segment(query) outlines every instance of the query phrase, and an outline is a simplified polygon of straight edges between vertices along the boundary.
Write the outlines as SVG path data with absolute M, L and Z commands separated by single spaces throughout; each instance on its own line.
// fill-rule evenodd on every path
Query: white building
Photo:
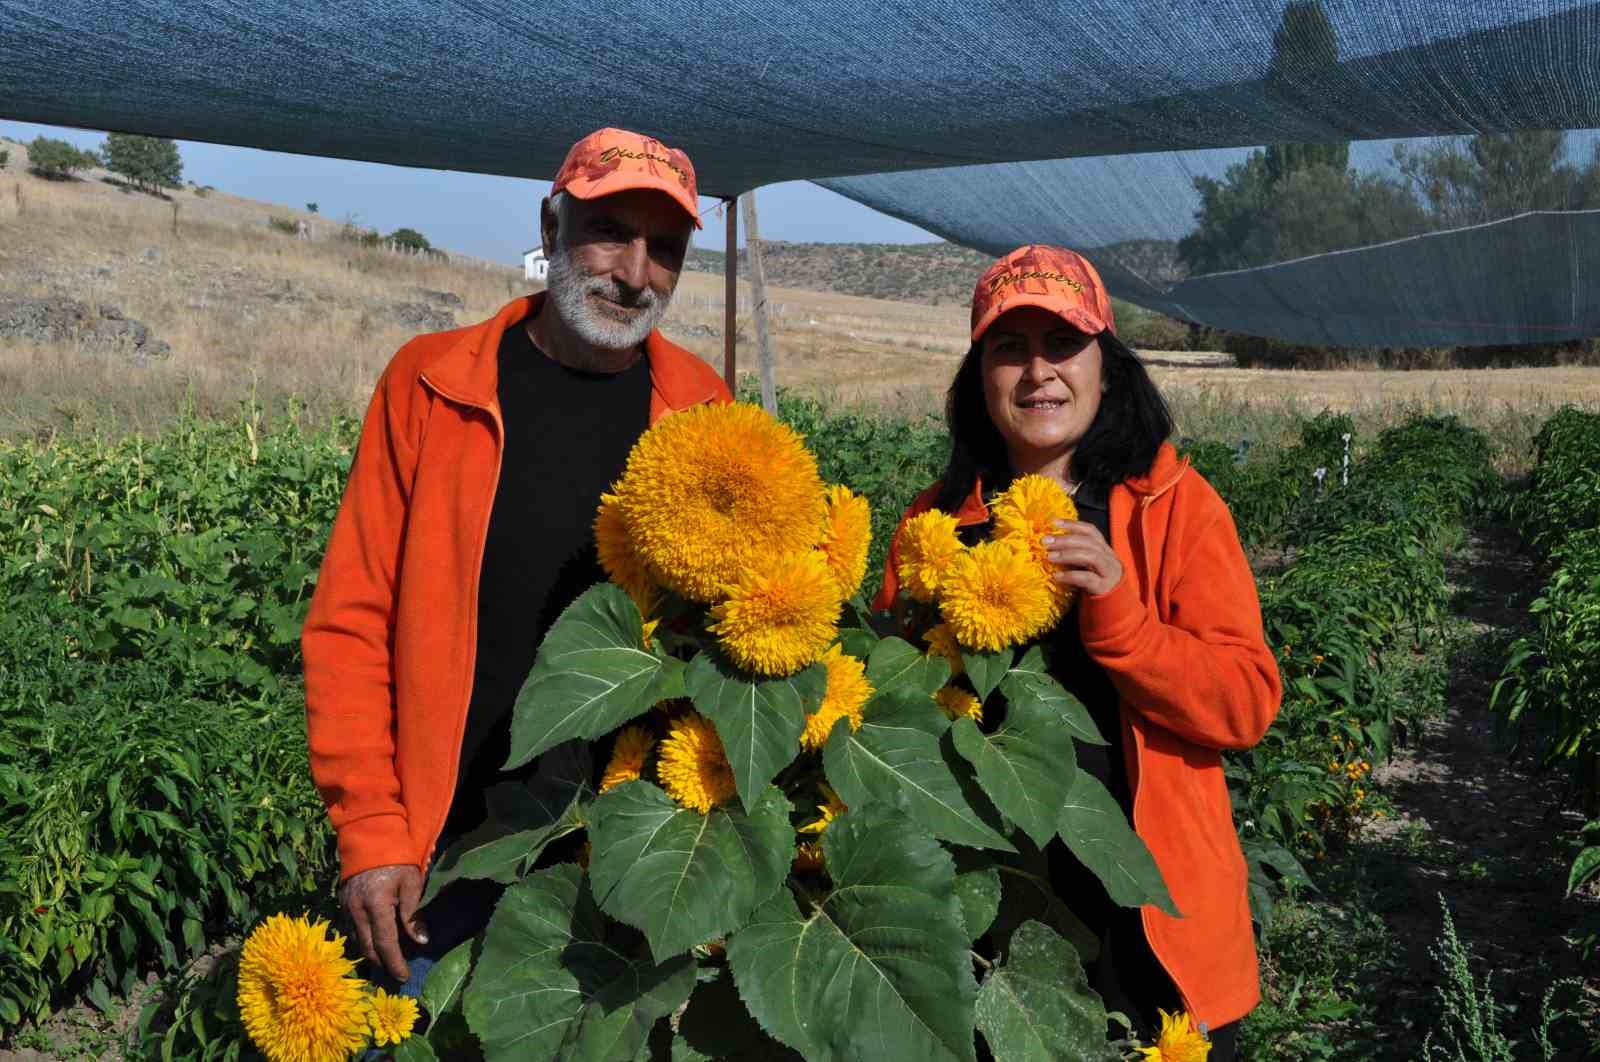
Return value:
M 549 264 L 541 247 L 525 251 L 523 256 L 525 280 L 544 282 L 547 277 Z

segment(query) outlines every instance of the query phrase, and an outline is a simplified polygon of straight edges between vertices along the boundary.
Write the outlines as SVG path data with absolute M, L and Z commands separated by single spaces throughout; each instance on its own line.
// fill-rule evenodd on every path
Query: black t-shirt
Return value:
M 596 554 L 593 525 L 600 496 L 621 476 L 630 449 L 648 425 L 651 383 L 647 358 L 640 356 L 631 367 L 611 376 L 570 370 L 536 348 L 521 323 L 507 330 L 498 350 L 498 395 L 505 435 L 500 473 L 480 573 L 475 667 L 456 790 L 445 830 L 452 837 L 478 826 L 485 816 L 484 790 L 509 777 L 500 771 L 509 753 L 511 708 L 535 660 L 537 646 L 561 611 L 591 585 L 605 578 Z

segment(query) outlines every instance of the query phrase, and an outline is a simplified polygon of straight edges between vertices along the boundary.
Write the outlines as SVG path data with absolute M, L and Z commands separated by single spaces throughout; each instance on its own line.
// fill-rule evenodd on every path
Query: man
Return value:
M 511 707 L 551 621 L 585 588 L 602 579 L 591 531 L 599 496 L 620 474 L 631 446 L 650 423 L 678 409 L 731 397 L 712 368 L 654 330 L 666 312 L 698 214 L 694 171 L 687 155 L 640 134 L 603 128 L 573 146 L 540 210 L 543 246 L 550 263 L 546 294 L 517 300 L 480 325 L 412 339 L 386 368 L 370 406 L 303 634 L 310 766 L 337 834 L 341 869 L 340 904 L 365 955 L 415 996 L 432 961 L 485 925 L 496 895 L 458 882 L 430 905 L 428 928 L 415 916 L 428 864 L 438 850 L 485 819 L 484 790 L 499 780 L 508 751 Z

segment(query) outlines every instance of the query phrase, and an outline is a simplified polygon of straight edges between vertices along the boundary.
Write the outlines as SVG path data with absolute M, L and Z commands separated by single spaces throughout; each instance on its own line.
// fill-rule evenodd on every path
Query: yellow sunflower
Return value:
M 702 405 L 666 417 L 642 435 L 630 455 L 616 494 L 635 546 L 650 571 L 683 596 L 706 605 L 719 599 L 728 574 L 786 551 L 811 549 L 821 542 L 825 529 L 823 483 L 800 435 L 755 405 Z
M 821 552 L 814 550 L 781 554 L 742 566 L 725 599 L 712 608 L 709 628 L 731 660 L 744 670 L 766 676 L 788 676 L 816 661 L 836 638 L 841 603 L 837 585 Z
M 645 562 L 636 550 L 617 495 L 604 492 L 593 524 L 599 562 L 610 580 L 628 593 L 645 617 L 654 609 L 656 589 Z
M 943 657 L 950 664 L 952 676 L 958 676 L 964 673 L 964 661 L 954 633 L 948 623 L 941 623 L 929 629 L 923 637 L 928 647 L 925 655 Z
M 1192 1027 L 1189 1014 L 1182 1012 L 1171 1014 L 1161 1009 L 1162 1027 L 1155 1046 L 1140 1048 L 1140 1057 L 1143 1062 L 1206 1062 L 1212 1045 L 1199 1030 Z
M 354 963 L 344 957 L 344 937 L 329 933 L 326 921 L 275 914 L 252 931 L 243 945 L 239 966 L 237 1000 L 245 1030 L 269 1062 L 342 1062 L 365 1046 L 368 1026 L 368 1003 L 363 981 L 353 975 Z
M 942 580 L 956 558 L 966 551 L 956 532 L 958 524 L 955 517 L 934 509 L 910 518 L 902 527 L 897 538 L 896 569 L 902 585 L 914 600 L 930 604 L 936 599 Z
M 981 543 L 956 558 L 940 587 L 940 612 L 964 648 L 992 652 L 1021 643 L 1051 627 L 1061 616 L 1061 604 L 1048 573 L 1025 552 L 1006 540 Z
M 374 1045 L 379 1046 L 399 1043 L 410 1036 L 419 1014 L 417 1000 L 400 994 L 391 995 L 379 987 L 370 1001 L 369 1019 Z
M 845 486 L 836 485 L 826 488 L 826 531 L 821 547 L 832 573 L 839 584 L 841 597 L 847 599 L 857 592 L 865 575 L 871 536 L 871 510 L 866 498 L 856 495 Z
M 680 805 L 707 814 L 718 804 L 736 795 L 736 784 L 722 744 L 712 724 L 698 713 L 689 712 L 673 721 L 662 743 L 657 765 L 657 776 L 663 788 Z
M 1077 511 L 1073 500 L 1055 480 L 1042 475 L 1030 474 L 1016 478 L 1007 490 L 997 497 L 990 508 L 995 521 L 994 538 L 1008 539 L 1026 547 L 1037 562 L 1046 563 L 1042 537 L 1057 533 L 1056 520 L 1076 520 Z
M 821 817 L 816 821 L 801 827 L 799 833 L 820 834 L 826 830 L 833 820 L 847 811 L 847 807 L 830 787 L 824 783 L 819 783 L 819 789 L 824 797 L 824 803 L 816 805 Z
M 616 737 L 610 759 L 603 774 L 599 791 L 603 793 L 625 782 L 636 780 L 641 777 L 646 758 L 655 744 L 655 738 L 648 730 L 639 726 L 629 726 L 620 731 Z
M 821 749 L 839 718 L 849 718 L 851 730 L 859 730 L 863 720 L 863 707 L 874 691 L 864 672 L 864 665 L 860 660 L 845 653 L 840 645 L 834 645 L 821 658 L 827 670 L 827 687 L 823 700 L 816 711 L 807 715 L 800 742 L 805 750 Z
M 957 686 L 945 686 L 936 692 L 935 699 L 941 709 L 952 720 L 967 717 L 981 724 L 983 716 L 983 706 L 975 695 Z

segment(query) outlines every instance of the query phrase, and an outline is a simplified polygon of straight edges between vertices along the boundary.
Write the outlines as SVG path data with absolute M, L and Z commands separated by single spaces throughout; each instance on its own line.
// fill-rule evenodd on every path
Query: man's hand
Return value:
M 1112 548 L 1094 525 L 1076 521 L 1056 521 L 1057 532 L 1043 539 L 1049 560 L 1057 569 L 1053 576 L 1057 582 L 1078 588 L 1088 595 L 1096 596 L 1109 592 L 1119 584 L 1123 575 L 1123 567 Z
M 414 864 L 379 866 L 354 875 L 341 884 L 338 896 L 339 905 L 351 922 L 365 958 L 380 965 L 395 979 L 403 982 L 409 975 L 408 965 L 402 953 L 399 935 L 402 929 L 410 939 L 419 944 L 426 944 L 428 939 L 425 926 L 414 915 L 423 890 L 422 872 Z

